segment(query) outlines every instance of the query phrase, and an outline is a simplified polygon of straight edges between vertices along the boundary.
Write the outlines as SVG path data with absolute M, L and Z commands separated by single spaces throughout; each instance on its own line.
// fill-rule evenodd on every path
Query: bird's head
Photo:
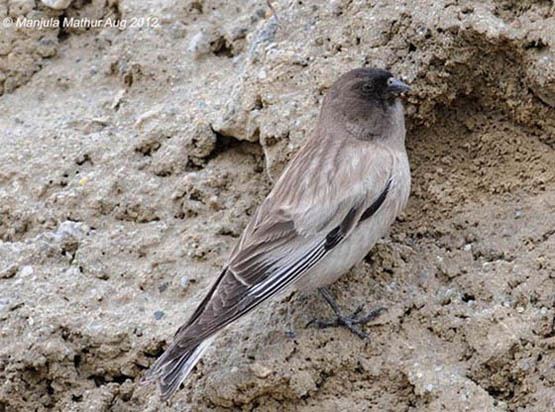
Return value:
M 368 68 L 361 68 L 350 71 L 339 78 L 331 87 L 329 94 L 332 99 L 347 105 L 376 106 L 386 106 L 394 104 L 397 98 L 410 90 L 409 86 L 400 80 L 395 78 L 390 72 L 382 69 Z
M 332 85 L 323 102 L 320 119 L 321 129 L 342 129 L 360 139 L 368 140 L 377 137 L 398 136 L 404 135 L 404 117 L 403 108 L 399 98 L 404 93 L 409 91 L 410 87 L 400 80 L 396 79 L 389 71 L 372 68 L 361 68 L 350 71 L 343 75 Z

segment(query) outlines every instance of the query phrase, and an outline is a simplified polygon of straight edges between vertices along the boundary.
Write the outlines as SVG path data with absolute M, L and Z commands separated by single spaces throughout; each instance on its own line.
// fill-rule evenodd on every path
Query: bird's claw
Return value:
M 368 339 L 369 335 L 364 332 L 355 325 L 362 325 L 379 317 L 387 308 L 382 307 L 374 309 L 364 316 L 358 316 L 363 307 L 359 306 L 353 313 L 352 315 L 348 316 L 337 313 L 335 319 L 327 320 L 314 319 L 307 323 L 306 327 L 313 325 L 321 329 L 331 327 L 344 327 L 362 339 Z

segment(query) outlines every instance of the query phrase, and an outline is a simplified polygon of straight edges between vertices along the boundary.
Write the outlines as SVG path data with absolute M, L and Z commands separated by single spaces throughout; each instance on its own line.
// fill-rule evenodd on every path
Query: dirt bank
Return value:
M 352 1 L 273 1 L 279 20 L 273 18 L 264 1 L 245 1 L 242 7 L 223 1 L 74 1 L 67 9 L 55 10 L 33 0 L 0 0 L 0 19 L 11 18 L 14 23 L 0 28 L 0 411 L 203 411 L 207 410 L 310 411 L 551 411 L 555 409 L 555 55 L 555 11 L 550 1 Z M 344 330 L 305 328 L 307 321 L 330 314 L 317 296 L 291 295 L 258 310 L 218 339 L 170 406 L 159 402 L 154 388 L 138 385 L 139 378 L 201 299 L 248 220 L 283 167 L 310 133 L 325 91 L 339 74 L 362 65 L 387 67 L 414 86 L 407 103 L 408 145 L 414 184 L 408 208 L 387 239 L 333 288 L 344 308 L 387 306 L 388 312 L 365 329 L 373 339 L 366 344 Z M 126 27 L 17 27 L 16 21 L 23 18 L 61 21 L 70 18 L 126 22 Z M 296 336 L 285 335 L 291 321 Z

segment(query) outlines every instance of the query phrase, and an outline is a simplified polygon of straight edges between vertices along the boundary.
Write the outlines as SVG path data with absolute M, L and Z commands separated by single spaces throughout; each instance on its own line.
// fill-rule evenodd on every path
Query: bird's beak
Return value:
M 390 78 L 388 81 L 388 86 L 387 88 L 389 92 L 398 95 L 410 91 L 411 89 L 407 84 L 402 81 L 395 78 Z

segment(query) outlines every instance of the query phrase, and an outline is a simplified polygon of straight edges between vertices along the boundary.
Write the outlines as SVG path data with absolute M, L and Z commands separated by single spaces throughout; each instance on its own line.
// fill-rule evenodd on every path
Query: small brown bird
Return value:
M 363 332 L 354 326 L 375 317 L 379 311 L 374 311 L 361 318 L 342 316 L 332 296 L 325 286 L 333 282 L 361 260 L 385 233 L 406 205 L 410 190 L 410 170 L 405 145 L 405 131 L 403 107 L 399 96 L 411 89 L 386 70 L 362 68 L 347 72 L 335 82 L 324 99 L 318 122 L 312 135 L 290 163 L 248 224 L 221 273 L 188 321 L 178 329 L 172 343 L 154 364 L 146 377 L 147 381 L 157 380 L 162 397 L 165 401 L 173 395 L 220 331 L 265 301 L 292 286 L 300 290 L 318 289 L 337 314 L 337 321 L 319 322 L 320 326 L 344 325 L 363 337 Z

